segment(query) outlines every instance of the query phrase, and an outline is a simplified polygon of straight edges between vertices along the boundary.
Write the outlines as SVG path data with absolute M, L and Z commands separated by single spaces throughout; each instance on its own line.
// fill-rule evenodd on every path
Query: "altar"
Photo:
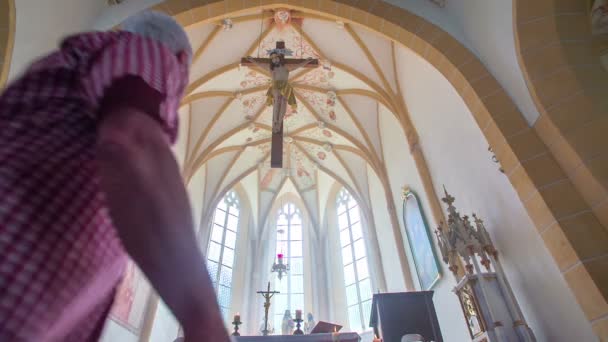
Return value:
M 347 332 L 345 333 L 327 333 L 304 335 L 284 335 L 262 336 L 232 336 L 230 341 L 237 342 L 339 342 L 359 342 L 361 339 L 357 333 L 351 332 Z

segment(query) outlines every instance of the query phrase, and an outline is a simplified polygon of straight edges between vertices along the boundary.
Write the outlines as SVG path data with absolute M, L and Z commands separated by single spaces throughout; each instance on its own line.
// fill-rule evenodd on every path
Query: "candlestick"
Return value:
M 304 333 L 300 328 L 303 321 L 301 318 L 297 318 L 297 315 L 295 320 L 294 318 L 294 320 L 296 323 L 296 328 L 298 328 L 294 331 L 293 335 L 303 335 Z M 300 315 L 301 317 L 301 313 L 300 311 Z
M 234 315 L 234 316 L 232 324 L 234 325 L 234 331 L 232 334 L 232 336 L 240 336 L 239 329 L 239 325 L 243 324 L 242 323 L 240 320 L 240 314 L 238 313 Z

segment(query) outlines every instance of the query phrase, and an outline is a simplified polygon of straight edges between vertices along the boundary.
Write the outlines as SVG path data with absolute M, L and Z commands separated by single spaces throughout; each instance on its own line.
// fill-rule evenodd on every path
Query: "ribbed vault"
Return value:
M 370 201 L 366 173 L 371 169 L 382 179 L 386 179 L 378 120 L 380 115 L 393 115 L 398 105 L 399 82 L 395 72 L 395 44 L 363 28 L 327 19 L 315 14 L 291 11 L 291 22 L 286 25 L 276 24 L 272 11 L 257 10 L 231 18 L 233 27 L 227 30 L 220 22 L 190 25 L 187 30 L 195 51 L 188 90 L 181 110 L 188 122 L 183 174 L 188 181 L 204 168 L 205 179 L 203 208 L 209 208 L 229 189 L 246 176 L 256 173 L 258 180 L 258 225 L 263 226 L 276 195 L 288 179 L 294 184 L 314 221 L 322 219 L 323 211 L 318 200 L 318 176 L 324 174 L 343 184 L 358 198 L 364 208 L 369 206 Z M 240 66 L 240 58 L 248 55 L 265 57 L 267 49 L 274 47 L 276 41 L 283 41 L 297 58 L 319 58 L 321 66 L 315 69 L 298 69 L 289 76 L 299 102 L 296 111 L 289 109 L 285 117 L 284 169 L 271 169 L 269 159 L 272 109 L 265 104 L 265 94 L 271 80 L 265 70 Z M 209 215 L 209 209 L 203 215 Z

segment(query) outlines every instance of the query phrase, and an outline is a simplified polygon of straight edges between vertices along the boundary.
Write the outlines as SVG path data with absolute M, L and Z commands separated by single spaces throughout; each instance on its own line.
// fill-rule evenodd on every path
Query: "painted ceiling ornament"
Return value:
M 234 95 L 237 100 L 241 100 L 243 95 L 241 92 L 236 92 L 238 93 L 234 93 L 236 94 Z
M 345 23 L 342 21 L 338 21 L 340 20 L 336 21 L 336 24 L 339 29 L 344 29 Z
M 331 90 L 326 93 L 327 97 L 327 101 L 326 102 L 329 107 L 334 107 L 337 95 L 336 94 L 333 90 Z
M 317 121 L 317 127 L 320 129 L 324 129 L 326 126 L 325 122 L 321 120 Z
M 293 142 L 293 138 L 289 136 L 285 136 L 287 137 L 284 137 L 284 142 L 288 144 L 291 144 Z
M 324 144 L 323 145 L 323 149 L 327 152 L 331 152 L 333 149 L 333 147 L 331 143 L 327 142 Z
M 288 9 L 282 8 L 280 9 L 276 9 L 274 13 L 274 22 L 277 28 L 277 29 L 281 30 L 288 26 L 291 22 L 292 17 L 291 15 L 291 11 Z
M 221 24 L 224 31 L 228 31 L 232 29 L 233 27 L 233 23 L 232 19 L 228 18 L 226 18 L 222 20 Z

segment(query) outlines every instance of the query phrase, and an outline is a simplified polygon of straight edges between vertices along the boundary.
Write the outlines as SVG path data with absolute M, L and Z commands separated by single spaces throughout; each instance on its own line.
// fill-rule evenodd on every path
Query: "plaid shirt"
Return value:
M 95 32 L 72 36 L 65 40 L 58 51 L 34 63 L 22 77 L 7 88 L 0 98 L 0 341 L 96 341 L 99 337 L 126 264 L 126 255 L 111 221 L 99 184 L 95 161 L 96 130 L 99 120 L 99 107 L 105 91 L 117 80 L 128 75 L 138 76 L 164 97 L 157 118 L 173 143 L 176 139 L 178 106 L 187 82 L 187 70 L 165 46 L 153 40 L 127 32 Z

